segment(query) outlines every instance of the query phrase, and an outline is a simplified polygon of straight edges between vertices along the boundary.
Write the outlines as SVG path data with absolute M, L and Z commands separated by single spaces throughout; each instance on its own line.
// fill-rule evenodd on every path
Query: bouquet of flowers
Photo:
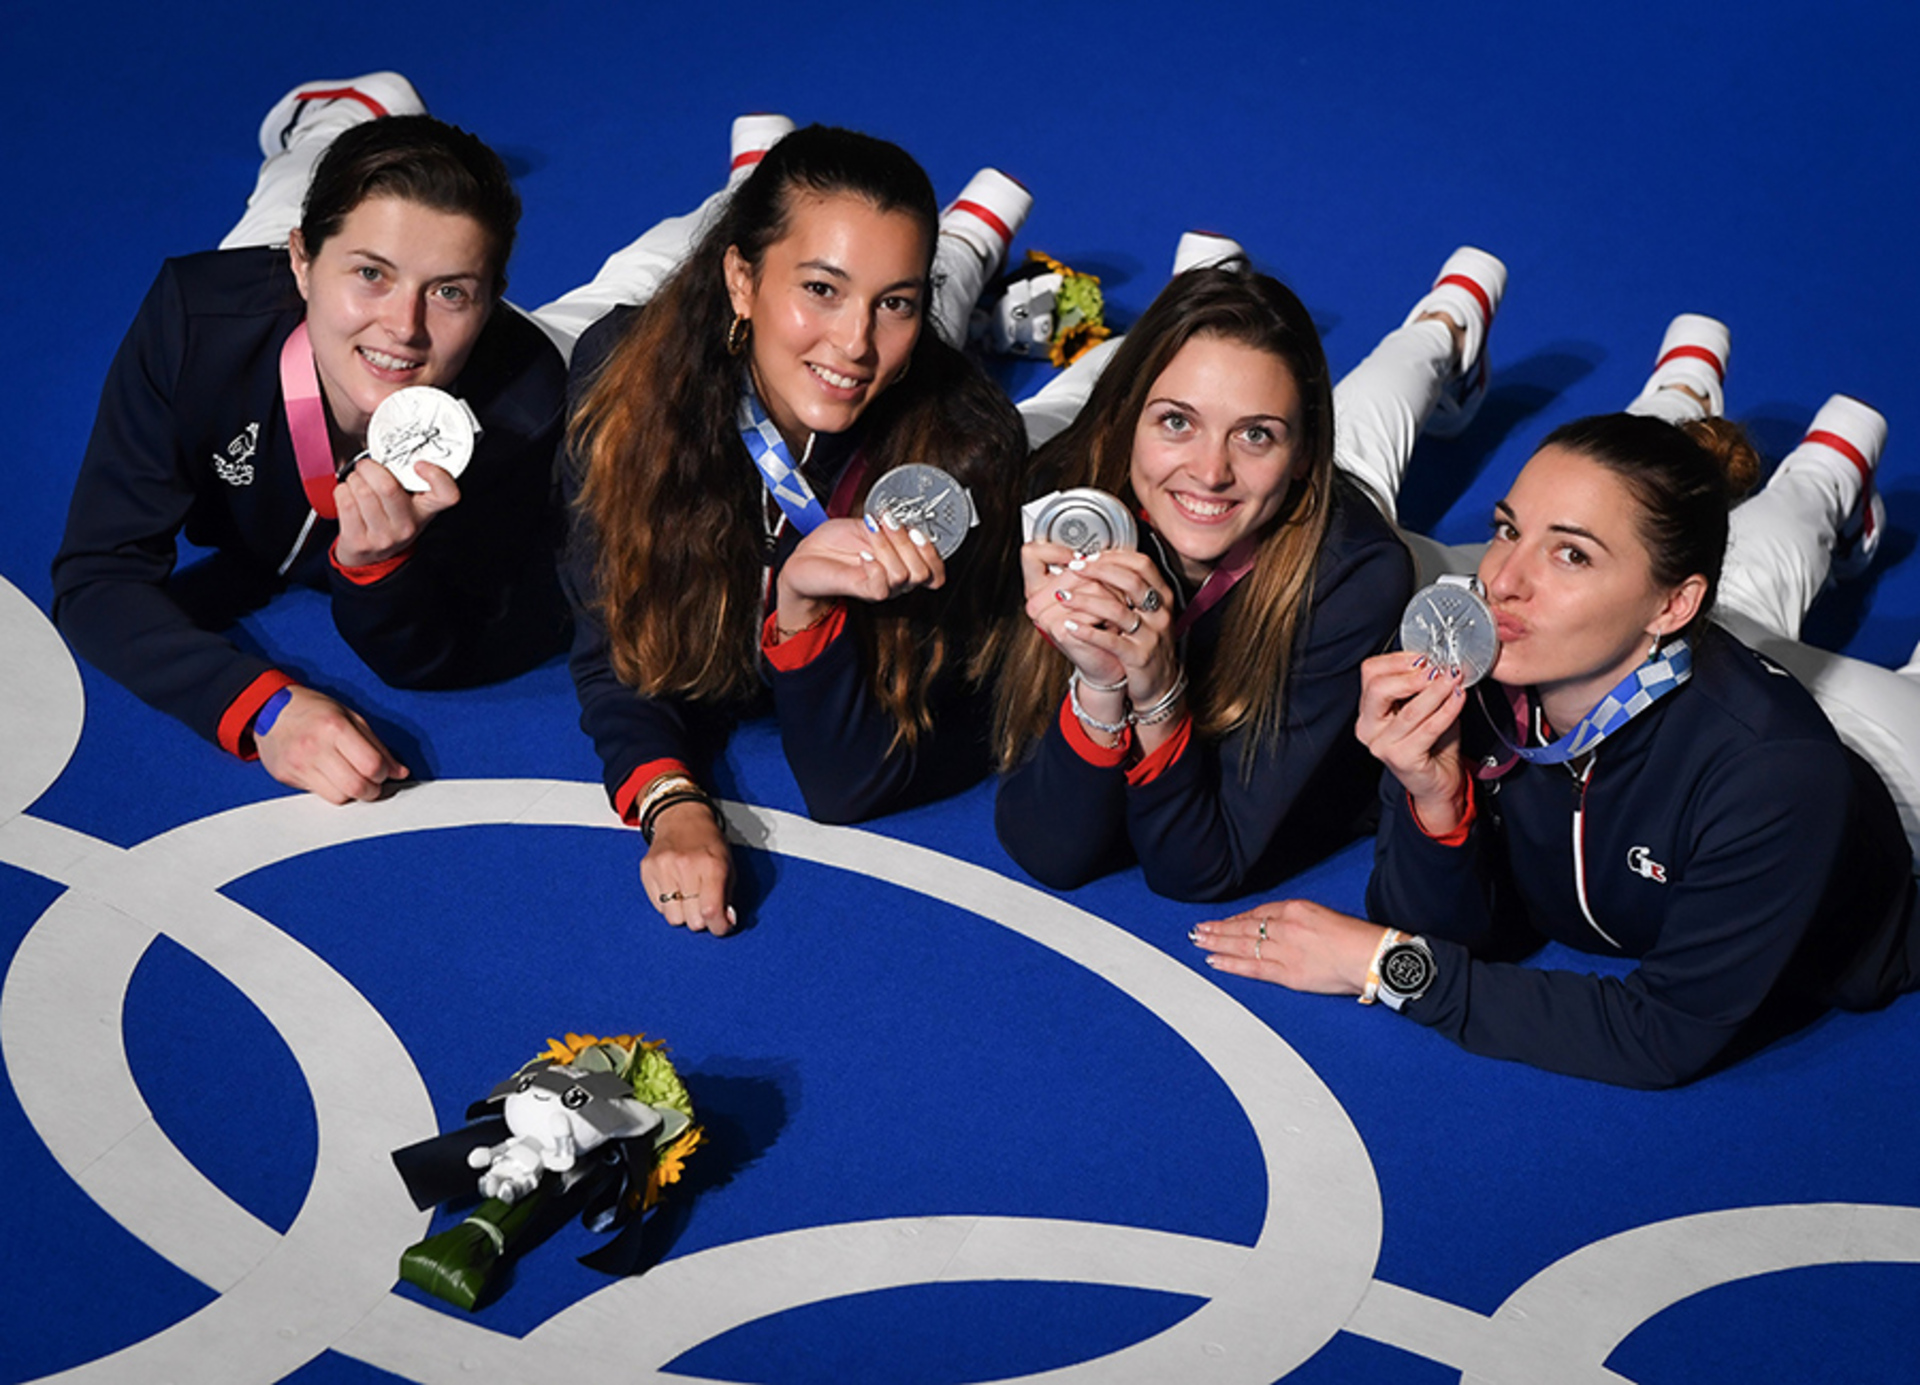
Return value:
M 665 1187 L 680 1180 L 686 1157 L 703 1141 L 690 1098 L 661 1043 L 627 1035 L 605 1038 L 569 1033 L 512 1075 L 467 1111 L 468 1127 L 395 1151 L 393 1157 L 417 1206 L 423 1209 L 478 1192 L 484 1199 L 464 1221 L 409 1248 L 401 1257 L 401 1278 L 470 1311 L 485 1291 L 493 1270 L 556 1202 L 564 1219 L 576 1209 L 589 1230 L 615 1232 L 614 1239 L 581 1262 L 611 1274 L 632 1273 L 640 1264 L 639 1228 Z

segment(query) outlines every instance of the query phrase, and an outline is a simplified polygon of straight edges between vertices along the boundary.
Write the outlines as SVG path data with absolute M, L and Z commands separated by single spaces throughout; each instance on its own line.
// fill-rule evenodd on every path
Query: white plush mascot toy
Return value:
M 470 1167 L 483 1170 L 478 1185 L 481 1195 L 512 1203 L 532 1193 L 546 1170 L 561 1174 L 565 1185 L 579 1158 L 610 1140 L 647 1136 L 663 1125 L 662 1112 L 636 1098 L 629 1082 L 611 1072 L 587 1070 L 570 1065 L 554 1064 L 522 1072 L 496 1088 L 488 1100 L 504 1098 L 503 1114 L 512 1137 L 498 1144 L 477 1146 L 467 1156 Z

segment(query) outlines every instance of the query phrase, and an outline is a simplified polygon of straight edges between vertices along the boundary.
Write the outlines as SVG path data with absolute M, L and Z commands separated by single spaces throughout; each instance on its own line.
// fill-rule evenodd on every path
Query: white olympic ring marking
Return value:
M 1149 1287 L 1209 1299 L 1206 1307 L 1145 1343 L 1032 1380 L 1158 1381 L 1170 1366 L 1222 1381 L 1272 1379 L 1343 1328 L 1461 1368 L 1465 1385 L 1504 1385 L 1541 1378 L 1619 1383 L 1602 1362 L 1638 1324 L 1688 1295 L 1751 1275 L 1826 1262 L 1920 1262 L 1920 1209 L 1843 1204 L 1727 1210 L 1642 1227 L 1584 1248 L 1535 1276 L 1490 1318 L 1367 1278 L 1379 1236 L 1379 1196 L 1368 1165 L 1353 1176 L 1344 1114 L 1315 1111 L 1330 1094 L 1274 1035 L 1211 986 L 1131 936 L 1000 876 L 887 839 L 734 806 L 733 829 L 756 845 L 871 874 L 878 854 L 895 884 L 981 890 L 1005 904 L 1052 905 L 1013 927 L 1113 981 L 1143 987 L 1201 1026 L 1203 1057 L 1225 1048 L 1226 1078 L 1262 1137 L 1272 1191 L 1329 1173 L 1360 1196 L 1370 1223 L 1358 1288 L 1320 1295 L 1312 1321 L 1275 1350 L 1261 1303 L 1302 1307 L 1291 1283 L 1306 1263 L 1274 1251 L 1277 1197 L 1255 1248 L 1130 1228 L 1021 1218 L 931 1217 L 820 1227 L 723 1246 L 664 1263 L 642 1279 L 619 1281 L 516 1340 L 389 1294 L 394 1246 L 414 1239 L 423 1220 L 384 1178 L 384 1151 L 432 1127 L 431 1108 L 409 1057 L 380 1017 L 317 956 L 215 891 L 228 880 L 295 854 L 370 836 L 489 822 L 608 827 L 597 789 L 514 780 L 423 785 L 373 809 L 340 811 L 291 797 L 200 820 L 126 851 L 22 814 L 69 758 L 79 735 L 78 671 L 36 609 L 0 578 L 0 642 L 26 655 L 0 683 L 0 859 L 69 886 L 24 940 L 0 996 L 0 1048 L 29 1119 L 66 1170 L 125 1226 L 223 1296 L 160 1335 L 61 1375 L 61 1380 L 163 1380 L 176 1368 L 198 1379 L 275 1380 L 328 1347 L 427 1381 L 469 1378 L 473 1370 L 640 1370 L 625 1327 L 636 1311 L 685 1329 L 652 1345 L 652 1370 L 699 1342 L 770 1312 L 853 1292 L 932 1280 L 1043 1279 Z M 147 1113 L 118 1045 L 120 1004 L 137 959 L 162 931 L 203 957 L 258 1005 L 299 1058 L 322 1123 L 321 1153 L 306 1203 L 285 1238 L 239 1208 L 183 1158 Z M 81 1092 L 55 1038 L 78 1027 L 114 1043 Z M 1292 1164 L 1274 1151 L 1302 1133 L 1274 1111 L 1310 1112 L 1336 1136 Z M 1278 1047 L 1285 1080 L 1255 1082 L 1253 1104 L 1231 1074 L 1272 1060 Z M 1215 1339 L 1175 1359 L 1196 1321 Z M 725 1301 L 728 1321 L 698 1320 Z M 796 1273 L 766 1275 L 769 1260 Z

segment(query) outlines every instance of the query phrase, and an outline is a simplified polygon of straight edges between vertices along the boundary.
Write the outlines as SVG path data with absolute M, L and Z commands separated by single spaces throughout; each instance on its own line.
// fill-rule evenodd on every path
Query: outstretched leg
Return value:
M 306 192 L 315 165 L 335 137 L 351 126 L 387 115 L 426 113 L 425 105 L 407 79 L 395 72 L 378 72 L 350 79 L 310 81 L 287 92 L 266 114 L 258 136 L 264 160 L 242 218 L 218 245 L 222 249 L 285 245 L 293 228 L 299 224 Z
M 1875 409 L 1844 395 L 1834 395 L 1820 408 L 1801 443 L 1784 459 L 1763 488 L 1734 509 L 1718 603 L 1786 639 L 1798 639 L 1804 616 L 1836 567 L 1836 550 L 1870 557 L 1885 521 L 1871 484 L 1887 434 L 1886 420 Z M 1851 525 L 1853 547 L 1846 546 Z
M 791 120 L 781 115 L 756 114 L 738 117 L 732 125 L 729 182 L 688 214 L 666 218 L 608 257 L 592 279 L 529 313 L 568 358 L 579 337 L 598 319 L 617 306 L 639 305 L 650 301 L 663 282 L 679 267 L 723 210 L 732 192 L 770 148 L 794 128 Z
M 932 277 L 931 325 L 948 345 L 961 349 L 966 345 L 974 308 L 989 281 L 1004 269 L 1011 245 L 1032 207 L 1033 197 L 1014 179 L 990 167 L 976 173 L 957 198 L 941 214 Z

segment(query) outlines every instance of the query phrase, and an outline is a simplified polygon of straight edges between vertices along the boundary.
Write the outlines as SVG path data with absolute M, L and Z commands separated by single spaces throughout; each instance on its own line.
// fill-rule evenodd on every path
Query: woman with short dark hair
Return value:
M 189 608 L 174 572 L 178 536 L 218 550 L 224 601 L 263 600 L 287 580 L 326 591 L 340 635 L 381 679 L 397 687 L 454 687 L 506 677 L 563 648 L 567 616 L 555 576 L 552 461 L 563 423 L 564 365 L 537 327 L 500 303 L 520 206 L 500 159 L 476 137 L 429 117 L 406 79 L 383 72 L 341 83 L 305 83 L 277 103 L 262 126 L 263 169 L 247 213 L 221 250 L 167 261 L 110 368 L 54 570 L 55 618 L 65 637 L 96 667 L 233 754 L 259 759 L 277 780 L 335 802 L 373 798 L 408 771 L 356 712 L 217 633 L 222 617 Z M 429 460 L 413 471 L 415 490 L 367 455 L 369 421 L 381 404 L 410 386 L 433 386 L 454 396 L 479 435 L 460 481 Z

